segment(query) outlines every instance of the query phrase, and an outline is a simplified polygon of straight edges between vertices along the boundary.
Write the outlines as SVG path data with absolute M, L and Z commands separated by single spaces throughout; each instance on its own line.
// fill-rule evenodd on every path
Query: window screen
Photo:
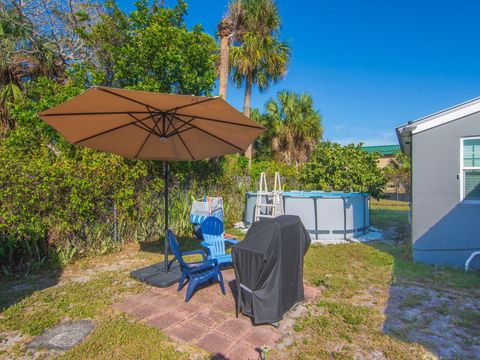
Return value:
M 463 192 L 464 200 L 480 200 L 480 139 L 463 139 L 463 164 L 462 168 L 463 174 Z
M 480 170 L 466 170 L 464 173 L 464 194 L 465 194 L 464 198 L 467 200 L 480 199 Z
M 480 167 L 480 139 L 465 139 L 464 142 L 464 167 L 476 167 L 476 166 Z

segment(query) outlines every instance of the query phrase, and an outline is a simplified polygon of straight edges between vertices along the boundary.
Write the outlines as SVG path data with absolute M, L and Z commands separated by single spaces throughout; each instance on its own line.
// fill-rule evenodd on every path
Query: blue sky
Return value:
M 480 95 L 480 71 L 479 22 L 480 2 L 471 0 L 404 0 L 400 1 L 368 0 L 334 0 L 304 1 L 276 0 L 283 19 L 281 38 L 288 41 L 292 49 L 292 59 L 286 78 L 265 93 L 253 92 L 252 106 L 262 108 L 267 99 L 284 89 L 300 92 L 310 92 L 321 114 L 325 131 L 324 138 L 345 144 L 363 142 L 367 145 L 375 145 L 397 143 L 394 128 L 401 124 L 443 109 Z M 189 6 L 188 25 L 202 24 L 206 32 L 214 34 L 219 20 L 226 11 L 227 0 L 187 0 Z M 243 89 L 236 89 L 230 84 L 227 100 L 241 111 L 243 102 Z M 121 7 L 127 10 L 133 9 L 133 0 L 119 0 Z M 176 0 L 166 0 L 167 7 L 175 4 Z

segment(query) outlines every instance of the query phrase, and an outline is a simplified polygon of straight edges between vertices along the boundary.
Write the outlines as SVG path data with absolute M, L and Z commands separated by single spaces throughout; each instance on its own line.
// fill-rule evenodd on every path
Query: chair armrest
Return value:
M 237 240 L 232 239 L 228 238 L 225 238 L 225 242 L 231 243 L 232 244 L 236 244 L 240 242 Z
M 193 273 L 195 273 L 209 268 L 214 267 L 218 268 L 218 262 L 216 259 L 212 259 L 210 260 L 205 260 L 202 265 L 191 267 L 189 265 L 189 271 Z
M 195 255 L 202 255 L 202 259 L 205 260 L 206 260 L 206 256 L 203 250 L 199 249 L 195 250 L 186 251 L 182 252 L 182 256 Z

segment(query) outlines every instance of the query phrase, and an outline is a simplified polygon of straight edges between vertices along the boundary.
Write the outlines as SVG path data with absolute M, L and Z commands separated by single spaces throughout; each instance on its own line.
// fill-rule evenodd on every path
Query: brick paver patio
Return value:
M 166 289 L 152 287 L 148 292 L 127 297 L 124 301 L 115 305 L 116 308 L 132 315 L 150 325 L 161 329 L 174 340 L 194 344 L 214 354 L 217 358 L 236 359 L 258 359 L 260 354 L 260 348 L 264 346 L 272 347 L 282 338 L 282 325 L 278 329 L 270 325 L 253 326 L 250 319 L 240 314 L 237 319 L 235 315 L 234 281 L 235 277 L 232 269 L 222 271 L 224 279 L 227 295 L 222 294 L 218 283 L 199 289 L 188 303 L 184 302 L 185 297 L 186 285 L 180 292 L 176 292 L 177 284 Z M 306 302 L 317 296 L 319 290 L 305 284 Z

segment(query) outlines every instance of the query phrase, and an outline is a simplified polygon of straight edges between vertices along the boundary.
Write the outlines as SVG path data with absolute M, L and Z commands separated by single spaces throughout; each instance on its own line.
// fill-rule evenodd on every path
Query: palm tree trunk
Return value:
M 251 103 L 251 95 L 253 83 L 253 77 L 251 73 L 247 74 L 245 91 L 244 102 L 244 108 L 243 112 L 245 116 L 250 117 Z M 252 164 L 252 144 L 250 144 L 245 153 L 245 155 L 248 159 L 248 166 L 249 170 L 251 170 Z
M 221 40 L 220 49 L 219 79 L 219 95 L 224 99 L 226 99 L 229 69 L 229 54 L 230 38 L 232 34 L 233 30 L 233 22 L 228 17 L 224 17 L 218 25 L 218 33 Z
M 228 80 L 229 66 L 229 40 L 228 36 L 223 36 L 221 39 L 220 57 L 219 74 L 219 96 L 226 100 Z

